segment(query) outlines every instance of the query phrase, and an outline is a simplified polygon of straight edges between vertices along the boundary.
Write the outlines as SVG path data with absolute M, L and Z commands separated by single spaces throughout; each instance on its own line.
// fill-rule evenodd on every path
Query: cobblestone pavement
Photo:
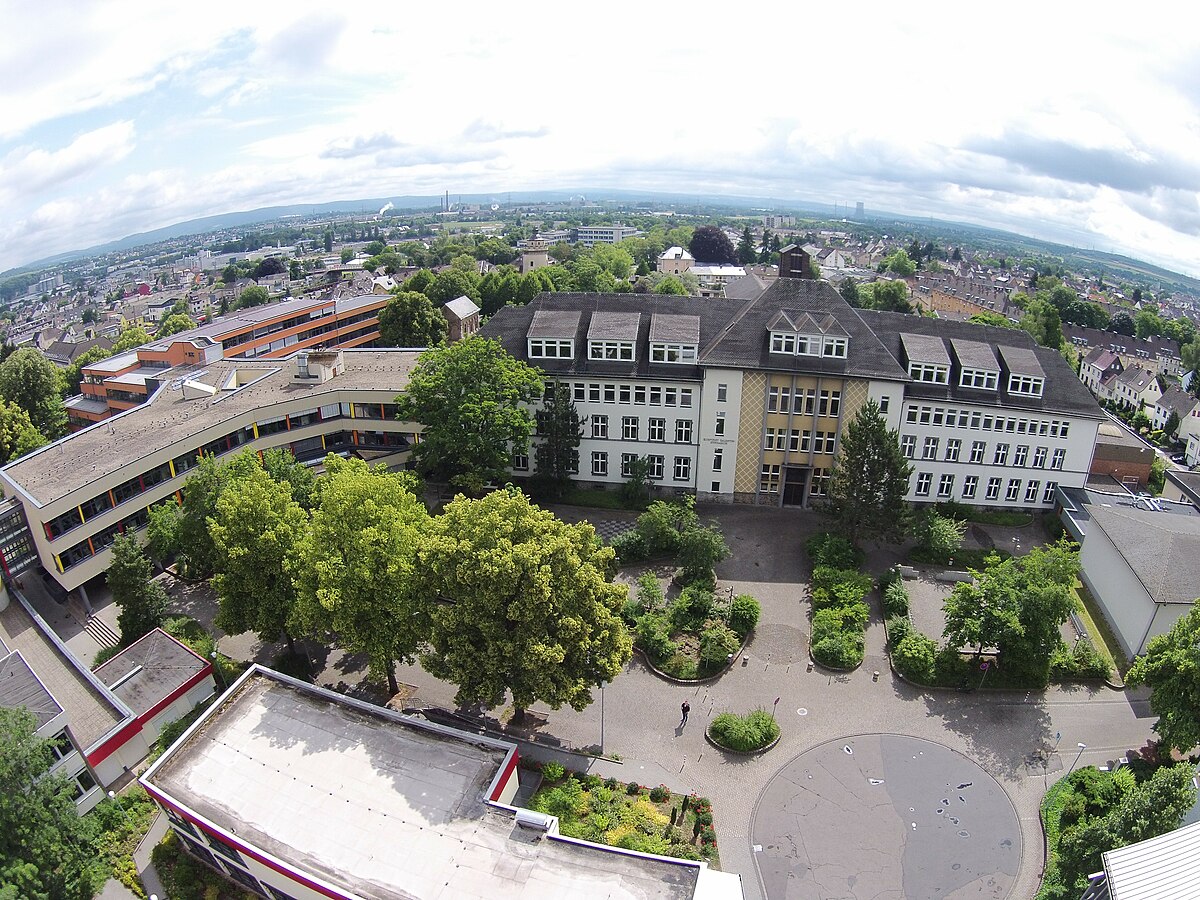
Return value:
M 718 570 L 722 587 L 755 595 L 762 605 L 762 617 L 742 662 L 711 685 L 672 685 L 656 677 L 636 658 L 590 707 L 580 712 L 533 707 L 529 726 L 511 735 L 536 739 L 525 755 L 562 760 L 575 767 L 646 784 L 664 783 L 675 791 L 695 791 L 713 800 L 723 868 L 741 874 L 747 900 L 764 897 L 751 846 L 751 824 L 765 786 L 796 756 L 829 740 L 863 734 L 903 734 L 935 741 L 967 756 L 998 781 L 1017 810 L 1023 839 L 1020 867 L 1009 896 L 1020 899 L 1034 895 L 1044 861 L 1037 807 L 1046 788 L 1075 762 L 1101 764 L 1147 743 L 1152 722 L 1145 695 L 1079 688 L 1053 688 L 1044 694 L 984 691 L 970 694 L 920 691 L 895 678 L 888 667 L 879 610 L 873 610 L 864 665 L 850 674 L 832 674 L 808 667 L 803 540 L 823 526 L 819 517 L 808 511 L 702 506 L 701 515 L 718 519 L 733 552 Z M 705 742 L 703 731 L 713 715 L 725 710 L 744 712 L 758 706 L 774 709 L 783 729 L 780 744 L 763 756 L 726 756 Z M 404 705 L 452 708 L 455 689 L 414 666 L 397 669 L 398 679 L 410 687 Z M 366 664 L 336 651 L 321 655 L 326 665 L 318 681 L 345 690 L 361 689 Z M 629 521 L 632 516 L 611 510 L 555 509 L 567 519 Z M 868 566 L 877 573 L 900 559 L 900 548 L 886 547 L 868 552 Z M 616 761 L 565 755 L 555 748 L 599 748 L 603 729 L 604 751 Z M 261 658 L 264 650 L 241 637 L 221 640 L 223 652 L 239 649 Z M 678 728 L 680 704 L 688 698 L 692 712 L 686 728 Z M 496 727 L 503 710 L 488 713 Z

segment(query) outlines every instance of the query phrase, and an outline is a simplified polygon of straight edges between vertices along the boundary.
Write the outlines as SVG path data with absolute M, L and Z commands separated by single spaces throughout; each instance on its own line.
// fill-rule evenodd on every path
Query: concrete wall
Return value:
M 1131 658 L 1143 649 L 1147 633 L 1151 628 L 1155 613 L 1155 604 L 1145 588 L 1103 530 L 1093 521 L 1088 529 L 1081 552 L 1081 578 L 1100 606 L 1125 654 Z

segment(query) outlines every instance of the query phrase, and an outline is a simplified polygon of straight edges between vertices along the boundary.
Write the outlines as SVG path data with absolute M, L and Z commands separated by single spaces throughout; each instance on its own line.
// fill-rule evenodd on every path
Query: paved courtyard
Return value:
M 637 659 L 582 712 L 533 707 L 528 728 L 511 735 L 536 739 L 522 751 L 528 756 L 557 759 L 573 767 L 644 784 L 665 783 L 675 791 L 695 791 L 713 799 L 723 869 L 740 873 L 748 900 L 802 896 L 780 888 L 773 873 L 798 863 L 800 845 L 786 828 L 778 828 L 773 852 L 751 831 L 756 809 L 769 809 L 780 793 L 769 786 L 808 764 L 804 754 L 826 745 L 841 749 L 852 737 L 868 758 L 894 756 L 875 735 L 899 735 L 931 741 L 964 765 L 977 765 L 999 787 L 1017 820 L 1017 834 L 997 826 L 996 841 L 1011 840 L 1013 844 L 991 854 L 969 854 L 970 871 L 950 870 L 959 880 L 989 870 L 995 883 L 951 881 L 951 875 L 931 881 L 909 881 L 909 852 L 940 858 L 937 851 L 896 839 L 876 857 L 892 857 L 891 866 L 878 869 L 895 893 L 878 896 L 951 897 L 973 885 L 990 891 L 971 896 L 1027 898 L 1035 893 L 1043 863 L 1038 804 L 1045 789 L 1075 761 L 1078 741 L 1087 744 L 1079 764 L 1104 763 L 1148 742 L 1152 720 L 1145 695 L 1081 688 L 1053 688 L 1044 694 L 988 691 L 970 694 L 920 691 L 893 677 L 887 663 L 879 609 L 873 610 L 864 665 L 851 674 L 834 675 L 808 666 L 803 541 L 823 525 L 814 512 L 736 507 L 701 507 L 701 514 L 717 518 L 734 552 L 718 569 L 722 587 L 755 595 L 763 606 L 762 618 L 742 662 L 713 684 L 693 686 L 671 685 L 657 678 Z M 722 754 L 704 741 L 703 730 L 714 714 L 727 710 L 744 712 L 758 706 L 774 709 L 783 729 L 780 743 L 766 754 L 749 757 Z M 379 701 L 378 689 L 365 683 L 364 659 L 313 647 L 309 650 L 319 668 L 318 682 Z M 455 689 L 413 665 L 396 671 L 408 694 L 406 705 L 452 708 Z M 223 653 L 268 663 L 275 648 L 259 644 L 250 634 L 220 639 Z M 626 523 L 634 517 L 618 511 L 561 508 L 555 510 L 567 520 Z M 203 620 L 212 620 L 202 592 L 177 590 L 179 607 Z M 869 565 L 877 573 L 900 559 L 897 547 L 871 551 Z M 602 736 L 606 760 L 572 754 L 554 748 L 600 748 Z M 691 716 L 686 728 L 678 728 L 680 702 L 690 700 Z M 968 845 L 954 833 L 949 854 L 960 856 Z M 491 727 L 501 727 L 504 710 L 487 712 Z M 862 835 L 841 842 L 853 851 Z M 923 809 L 918 828 L 937 810 Z M 972 837 L 986 832 L 965 826 Z

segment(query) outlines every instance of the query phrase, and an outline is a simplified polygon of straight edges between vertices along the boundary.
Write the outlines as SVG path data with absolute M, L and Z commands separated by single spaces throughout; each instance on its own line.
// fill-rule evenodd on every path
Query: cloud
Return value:
M 469 141 L 481 143 L 489 143 L 504 140 L 523 138 L 535 138 L 542 137 L 549 133 L 549 129 L 544 126 L 536 128 L 523 129 L 515 128 L 506 128 L 499 124 L 481 119 L 477 119 L 464 128 L 462 134 L 463 138 Z
M 19 147 L 7 154 L 0 166 L 0 198 L 11 198 L 56 189 L 105 165 L 109 165 L 129 155 L 135 148 L 135 130 L 132 121 L 121 121 L 80 135 L 65 147 L 54 151 L 31 147 Z

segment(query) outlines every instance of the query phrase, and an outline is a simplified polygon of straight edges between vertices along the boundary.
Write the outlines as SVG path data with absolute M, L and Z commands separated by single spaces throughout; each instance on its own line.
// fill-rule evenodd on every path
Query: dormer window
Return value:
M 774 332 L 771 336 L 771 353 L 796 354 L 796 335 L 787 333 Z
M 949 378 L 949 366 L 913 362 L 909 366 L 909 374 L 915 381 L 938 384 L 948 384 Z
M 961 387 L 989 390 L 997 390 L 999 372 L 965 368 L 961 370 L 960 383 Z
M 1016 374 L 1010 374 L 1008 391 L 1012 394 L 1035 397 L 1042 397 L 1045 379 L 1039 377 Z
M 696 364 L 700 333 L 700 321 L 699 316 L 654 313 L 652 317 L 649 338 L 650 361 L 654 363 L 683 364 Z
M 811 315 L 805 312 L 782 310 L 767 324 L 770 338 L 770 353 L 846 359 L 848 348 L 848 337 L 846 332 L 835 318 L 828 315 L 819 321 Z
M 650 343 L 650 357 L 652 362 L 687 364 L 694 363 L 697 355 L 697 349 L 695 345 L 690 344 Z
M 842 337 L 831 337 L 827 336 L 823 338 L 822 351 L 822 356 L 826 357 L 841 358 L 846 358 L 847 354 L 848 342 L 846 338 Z
M 532 359 L 572 359 L 574 355 L 573 350 L 574 341 L 570 340 L 561 340 L 536 338 L 529 338 L 528 343 L 528 356 Z
M 594 340 L 589 342 L 589 359 L 594 360 L 623 361 L 634 361 L 634 345 L 632 341 L 608 341 Z

